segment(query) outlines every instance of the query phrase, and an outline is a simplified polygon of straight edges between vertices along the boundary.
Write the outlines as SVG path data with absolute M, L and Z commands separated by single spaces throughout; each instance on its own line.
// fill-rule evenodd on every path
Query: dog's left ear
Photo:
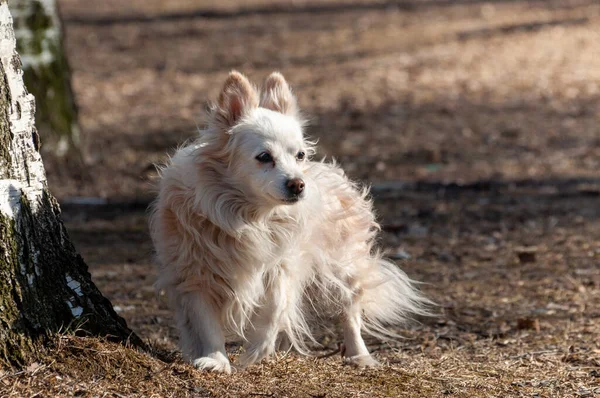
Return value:
M 261 93 L 260 104 L 261 107 L 285 114 L 294 116 L 298 114 L 297 101 L 295 97 L 282 74 L 278 72 L 273 72 L 266 79 Z

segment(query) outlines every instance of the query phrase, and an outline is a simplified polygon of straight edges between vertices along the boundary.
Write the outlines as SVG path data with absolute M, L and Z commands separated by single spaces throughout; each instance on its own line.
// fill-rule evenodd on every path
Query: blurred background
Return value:
M 527 1 L 429 0 L 391 1 L 362 0 L 280 1 L 210 1 L 146 0 L 89 2 L 82 0 L 58 0 L 63 21 L 67 54 L 72 70 L 72 81 L 79 110 L 86 170 L 63 170 L 46 155 L 49 178 L 55 194 L 62 198 L 85 196 L 127 201 L 150 197 L 148 182 L 155 174 L 153 164 L 164 161 L 165 153 L 195 135 L 197 125 L 203 126 L 202 111 L 208 100 L 214 99 L 228 71 L 237 68 L 259 84 L 272 70 L 280 70 L 293 86 L 311 123 L 307 133 L 320 139 L 320 155 L 337 157 L 351 176 L 373 183 L 389 180 L 423 180 L 465 183 L 480 180 L 594 176 L 599 166 L 600 31 L 598 25 L 599 3 L 592 0 Z
M 406 331 L 414 339 L 398 343 L 394 356 L 417 351 L 422 358 L 435 358 L 460 346 L 493 353 L 541 349 L 559 336 L 588 343 L 599 331 L 588 323 L 600 317 L 599 271 L 600 205 L 600 3 L 595 0 L 250 0 L 246 1 L 172 0 L 58 0 L 72 89 L 78 109 L 78 138 L 73 140 L 74 156 L 57 150 L 50 135 L 41 135 L 50 188 L 62 204 L 68 228 L 102 290 L 141 336 L 172 348 L 175 337 L 170 313 L 154 298 L 152 251 L 147 232 L 145 210 L 151 200 L 156 168 L 178 145 L 195 137 L 207 101 L 215 98 L 229 70 L 238 69 L 259 84 L 272 70 L 280 70 L 292 85 L 310 122 L 307 133 L 320 141 L 318 156 L 338 159 L 351 177 L 373 187 L 377 210 L 384 227 L 382 244 L 412 277 L 428 283 L 423 288 L 440 306 L 443 315 Z

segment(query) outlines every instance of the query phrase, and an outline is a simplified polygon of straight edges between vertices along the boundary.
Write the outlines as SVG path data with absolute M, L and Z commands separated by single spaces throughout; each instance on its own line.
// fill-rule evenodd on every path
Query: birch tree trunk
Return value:
M 70 71 L 63 44 L 63 33 L 57 6 L 56 0 L 10 0 L 9 6 L 14 22 L 15 35 L 17 40 L 17 50 L 21 57 L 25 84 L 29 92 L 33 94 L 37 101 L 36 124 L 43 140 L 44 152 L 48 151 L 59 157 L 68 156 L 79 160 L 80 138 L 77 109 L 71 84 Z
M 6 0 L 0 0 L 0 243 L 0 361 L 16 364 L 26 363 L 35 351 L 38 342 L 45 336 L 61 329 L 76 327 L 91 333 L 123 340 L 130 339 L 133 344 L 144 345 L 127 327 L 125 321 L 116 314 L 108 300 L 104 298 L 93 283 L 82 258 L 77 254 L 59 217 L 59 206 L 48 190 L 43 164 L 39 152 L 39 141 L 34 121 L 35 105 L 34 97 L 25 90 L 22 77 L 21 61 L 16 51 L 12 20 Z

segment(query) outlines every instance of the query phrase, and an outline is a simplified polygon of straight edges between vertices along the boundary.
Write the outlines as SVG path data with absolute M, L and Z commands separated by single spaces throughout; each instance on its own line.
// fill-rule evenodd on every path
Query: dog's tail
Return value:
M 363 331 L 380 338 L 399 337 L 390 327 L 404 324 L 415 316 L 433 316 L 432 308 L 436 305 L 423 295 L 416 286 L 416 282 L 411 279 L 394 263 L 384 259 L 377 253 L 372 259 L 377 265 L 378 274 L 374 283 L 363 290 L 361 300 L 361 307 L 363 311 Z

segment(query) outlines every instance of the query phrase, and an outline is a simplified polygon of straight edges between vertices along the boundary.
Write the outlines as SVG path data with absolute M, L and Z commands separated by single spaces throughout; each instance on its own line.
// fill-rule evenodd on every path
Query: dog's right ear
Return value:
M 236 71 L 232 71 L 226 80 L 222 90 L 219 96 L 215 116 L 216 122 L 226 129 L 233 127 L 239 121 L 242 116 L 251 110 L 258 107 L 259 103 L 259 99 L 257 91 L 245 76 Z

